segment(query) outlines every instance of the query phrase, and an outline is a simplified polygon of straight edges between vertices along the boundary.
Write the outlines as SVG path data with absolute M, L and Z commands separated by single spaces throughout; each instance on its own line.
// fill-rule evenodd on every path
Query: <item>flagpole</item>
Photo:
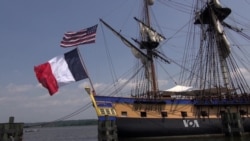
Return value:
M 91 99 L 93 105 L 97 114 L 97 115 L 101 115 L 101 113 L 98 107 L 94 97 L 96 95 L 94 87 L 92 82 L 88 74 L 88 72 L 86 68 L 86 66 L 83 60 L 81 53 L 79 53 L 79 51 L 78 46 L 76 46 L 78 54 L 80 57 L 81 62 L 88 77 L 92 90 L 92 93 L 90 89 L 91 88 L 85 88 L 86 91 L 89 95 Z
M 82 58 L 82 56 L 80 52 L 79 54 L 79 50 L 77 45 L 76 47 L 78 54 L 80 57 L 81 62 L 87 75 L 92 89 L 93 95 L 96 95 L 95 91 L 94 86 L 91 79 L 90 78 L 88 72 L 86 68 L 86 66 Z

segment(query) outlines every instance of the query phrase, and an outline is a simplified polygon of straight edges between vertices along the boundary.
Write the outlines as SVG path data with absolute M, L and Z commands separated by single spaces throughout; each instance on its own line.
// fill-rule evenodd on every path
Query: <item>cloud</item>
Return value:
M 93 84 L 95 86 L 93 86 L 96 91 L 102 91 L 108 87 L 111 87 L 109 86 L 113 84 L 101 83 L 97 83 Z M 78 88 L 79 88 L 83 90 L 84 90 L 85 87 L 91 87 L 90 83 L 88 82 L 84 82 L 80 84 L 79 83 Z
M 247 82 L 248 82 L 249 84 L 250 80 L 249 70 L 248 70 L 245 68 L 239 68 L 239 70 L 242 74 Z
M 11 83 L 7 85 L 6 88 L 6 89 L 8 93 L 13 93 L 11 94 L 16 93 L 21 93 L 29 91 L 34 88 L 34 86 L 30 84 L 26 84 L 18 85 Z
M 168 80 L 159 80 L 158 84 L 159 86 L 160 91 L 161 90 L 165 90 L 168 89 L 168 83 L 169 85 Z
M 168 83 L 168 81 L 166 80 L 158 80 L 158 86 L 160 90 L 162 87 L 166 87 Z M 130 89 L 136 86 L 136 82 L 129 82 L 126 87 L 128 89 Z M 129 80 L 125 79 L 119 79 L 119 81 L 117 82 L 121 83 L 122 86 L 124 84 Z
M 104 95 L 109 95 L 115 91 L 115 90 L 119 90 L 120 87 L 123 87 L 122 91 L 119 91 L 119 95 L 120 94 L 124 95 L 122 94 L 130 93 L 130 90 L 134 88 L 136 86 L 136 82 L 128 82 L 128 79 L 119 79 L 117 83 L 116 84 L 102 83 L 94 83 L 94 88 L 97 94 Z M 159 88 L 160 90 L 164 89 L 163 90 L 167 89 L 168 80 L 159 80 Z M 90 87 L 90 86 L 89 82 L 83 82 L 78 85 L 78 88 L 83 89 L 86 87 Z M 124 87 L 122 86 L 125 85 Z
M 9 116 L 15 116 L 16 121 L 25 122 L 48 121 L 52 121 L 62 117 L 71 113 L 89 103 L 90 103 L 90 99 L 88 95 L 84 93 L 83 89 L 79 89 L 77 84 L 69 85 L 60 88 L 58 92 L 53 96 L 49 96 L 47 89 L 38 84 L 33 85 L 29 84 L 22 84 L 20 85 L 12 83 L 5 86 L 0 86 L 1 90 L 0 97 L 0 104 L 1 116 L 0 122 L 6 122 Z M 85 115 L 90 115 L 94 117 L 95 113 L 87 113 L 84 110 L 85 114 L 81 113 L 71 118 L 72 119 L 79 118 L 80 116 L 85 119 Z

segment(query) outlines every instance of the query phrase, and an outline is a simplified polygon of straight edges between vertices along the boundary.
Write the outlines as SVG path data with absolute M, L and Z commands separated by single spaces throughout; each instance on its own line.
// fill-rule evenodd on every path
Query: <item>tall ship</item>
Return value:
M 249 115 L 250 105 L 250 90 L 248 77 L 250 72 L 247 51 L 244 50 L 233 37 L 237 35 L 245 41 L 249 41 L 250 37 L 243 31 L 244 27 L 240 28 L 234 23 L 227 22 L 227 19 L 233 11 L 229 8 L 223 6 L 219 0 L 201 0 L 193 1 L 189 7 L 191 15 L 185 33 L 186 35 L 185 40 L 181 42 L 183 48 L 182 61 L 172 59 L 162 52 L 162 48 L 168 48 L 165 43 L 172 39 L 163 35 L 169 33 L 161 33 L 152 22 L 153 21 L 151 11 L 157 1 L 149 0 L 141 0 L 142 15 L 133 19 L 138 25 L 139 33 L 135 37 L 127 38 L 119 31 L 113 28 L 111 24 L 100 18 L 101 24 L 125 44 L 137 60 L 135 65 L 132 69 L 133 74 L 126 76 L 125 82 L 117 81 L 113 86 L 115 87 L 114 91 L 109 94 L 102 95 L 90 88 L 85 88 L 90 96 L 98 117 L 98 121 L 109 120 L 113 120 L 116 126 L 118 137 L 147 137 L 180 136 L 213 135 L 221 134 L 232 135 L 240 135 L 250 132 L 250 119 Z M 168 66 L 175 65 L 179 67 L 179 82 L 174 82 L 176 85 L 171 88 L 160 88 L 159 81 L 165 78 L 158 74 L 166 73 L 170 81 L 174 79 L 165 70 L 159 73 L 161 64 Z M 174 20 L 178 18 L 174 14 L 171 18 L 163 17 L 170 21 Z M 173 3 L 185 6 L 178 2 L 164 1 L 162 3 Z M 126 94 L 122 91 L 123 87 L 127 89 Z M 172 52 L 169 47 L 168 52 Z M 183 31 L 179 30 L 176 34 Z
M 223 6 L 219 0 L 201 0 L 193 1 L 189 8 L 191 15 L 185 33 L 186 35 L 185 40 L 181 42 L 183 48 L 182 61 L 176 61 L 162 52 L 162 48 L 168 48 L 165 43 L 172 39 L 166 36 L 154 27 L 151 11 L 154 7 L 155 0 L 141 0 L 142 15 L 133 19 L 138 25 L 139 32 L 137 37 L 127 38 L 119 31 L 113 28 L 111 24 L 100 18 L 101 24 L 125 44 L 137 60 L 135 65 L 132 69 L 133 74 L 126 77 L 122 83 L 118 81 L 111 86 L 115 87 L 113 92 L 103 95 L 94 90 L 94 88 L 85 88 L 90 96 L 99 121 L 109 120 L 114 121 L 118 137 L 152 137 L 175 136 L 217 135 L 240 135 L 250 132 L 250 100 L 249 73 L 249 53 L 247 56 L 247 50 L 240 46 L 234 37 L 236 35 L 244 41 L 249 41 L 250 37 L 243 29 L 234 23 L 230 23 L 230 15 L 233 11 L 229 8 Z M 174 79 L 165 71 L 160 71 L 159 65 L 175 65 L 179 67 L 179 81 L 171 88 L 160 88 L 159 81 L 165 78 L 162 74 L 165 73 L 169 78 L 168 82 Z M 169 21 L 178 18 L 173 15 L 170 19 L 166 17 Z M 183 5 L 179 1 L 175 4 Z M 126 94 L 121 90 L 126 89 Z M 172 1 L 164 1 L 165 4 Z M 179 30 L 176 34 L 183 31 Z M 168 52 L 172 52 L 169 48 Z
M 215 135 L 221 134 L 232 135 L 240 135 L 250 132 L 250 120 L 249 116 L 250 106 L 250 91 L 248 75 L 250 70 L 246 53 L 234 39 L 232 35 L 237 35 L 247 41 L 249 41 L 250 37 L 244 32 L 243 28 L 239 28 L 226 21 L 231 15 L 231 9 L 223 6 L 219 0 L 198 0 L 193 2 L 189 12 L 192 13 L 187 30 L 185 40 L 182 45 L 183 49 L 182 60 L 178 62 L 163 53 L 162 48 L 166 47 L 165 43 L 172 39 L 169 37 L 164 37 L 165 33 L 161 33 L 153 26 L 150 12 L 154 5 L 158 1 L 148 0 L 142 0 L 141 6 L 143 7 L 141 17 L 134 17 L 134 21 L 138 24 L 139 31 L 137 37 L 127 38 L 121 34 L 121 32 L 114 29 L 111 24 L 100 18 L 101 24 L 110 31 L 125 44 L 137 60 L 131 75 L 126 80 L 126 82 L 114 84 L 116 88 L 109 94 L 101 95 L 93 90 L 86 88 L 90 96 L 98 117 L 99 121 L 106 120 L 110 120 L 115 122 L 118 137 L 145 137 L 178 136 Z M 176 65 L 180 68 L 179 81 L 174 87 L 163 90 L 159 88 L 159 80 L 162 80 L 158 72 L 160 62 L 167 66 Z M 122 90 L 126 85 L 130 85 L 126 96 L 120 96 Z M 179 18 L 174 15 L 167 20 L 173 20 Z M 165 4 L 172 1 L 164 1 Z M 175 3 L 182 5 L 179 1 Z M 180 30 L 175 33 L 182 31 Z

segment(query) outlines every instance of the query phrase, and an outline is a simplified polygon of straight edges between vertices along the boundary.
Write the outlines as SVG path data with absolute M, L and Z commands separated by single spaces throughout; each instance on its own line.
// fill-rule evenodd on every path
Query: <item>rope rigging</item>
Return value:
M 179 78 L 181 82 L 177 82 L 173 76 L 171 76 L 169 72 L 162 67 L 169 78 L 176 84 L 184 84 L 188 86 L 192 86 L 203 90 L 215 88 L 224 95 L 226 93 L 233 94 L 237 93 L 242 94 L 250 92 L 250 88 L 248 84 L 248 80 L 244 79 L 245 72 L 242 72 L 243 68 L 250 72 L 249 64 L 250 60 L 247 60 L 247 52 L 241 47 L 235 44 L 230 46 L 231 51 L 228 55 L 224 55 L 221 53 L 226 52 L 221 42 L 219 33 L 216 30 L 216 25 L 211 21 L 207 24 L 200 22 L 200 25 L 193 25 L 194 18 L 190 16 L 190 20 L 176 32 L 160 45 L 160 47 L 180 34 L 183 33 L 187 34 L 185 42 L 185 46 L 182 65 L 154 48 L 150 50 L 154 58 L 157 58 L 165 63 L 173 63 L 182 69 Z M 122 90 L 129 84 L 131 89 L 129 93 L 133 97 L 143 97 L 148 98 L 151 96 L 145 96 L 152 86 L 149 80 L 149 70 L 142 70 L 148 64 L 143 64 L 141 60 L 137 60 L 137 64 L 133 67 L 124 75 L 124 81 L 118 79 L 112 59 L 108 44 L 107 43 L 106 36 L 103 31 L 103 26 L 102 29 L 107 58 L 109 63 L 109 67 L 113 83 L 112 87 L 101 90 L 99 94 L 104 95 L 108 93 L 108 96 L 113 96 L 116 94 L 122 94 Z M 159 0 L 160 3 L 177 10 L 191 15 L 189 11 L 197 12 L 199 4 L 195 5 L 195 6 L 178 2 L 171 0 L 166 1 L 162 0 Z M 88 102 L 87 104 L 73 112 L 49 123 L 57 122 L 68 119 L 88 109 L 92 104 Z M 245 39 L 250 40 L 249 34 L 245 33 L 243 29 L 236 28 L 236 26 L 232 26 L 224 21 L 220 21 L 224 27 L 233 31 L 244 37 Z M 151 58 L 145 53 L 145 56 L 148 60 L 153 58 Z M 222 34 L 228 35 L 226 29 Z M 239 51 L 235 51 L 234 47 L 238 48 Z M 132 76 L 127 74 L 133 72 Z M 239 52 L 245 55 L 238 55 Z M 191 65 L 190 61 L 195 61 Z M 195 38 L 199 35 L 198 40 Z M 226 91 L 222 90 L 226 87 Z M 235 57 L 230 54 L 235 54 Z

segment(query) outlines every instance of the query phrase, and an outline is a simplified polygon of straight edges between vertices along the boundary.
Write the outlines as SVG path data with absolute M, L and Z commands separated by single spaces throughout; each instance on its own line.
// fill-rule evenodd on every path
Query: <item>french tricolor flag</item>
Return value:
M 87 78 L 88 78 L 88 76 L 82 64 L 82 61 L 78 52 L 77 48 L 70 51 L 68 52 L 63 55 L 57 56 L 45 63 L 34 67 L 34 70 L 37 78 L 40 83 L 46 88 L 47 88 L 51 96 L 57 92 L 59 88 L 60 87 L 68 84 L 74 82 Z

